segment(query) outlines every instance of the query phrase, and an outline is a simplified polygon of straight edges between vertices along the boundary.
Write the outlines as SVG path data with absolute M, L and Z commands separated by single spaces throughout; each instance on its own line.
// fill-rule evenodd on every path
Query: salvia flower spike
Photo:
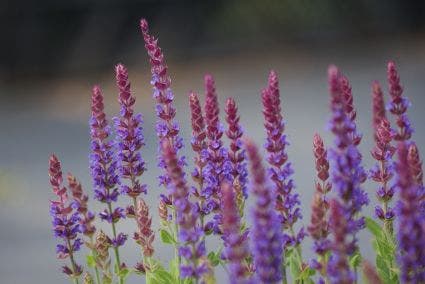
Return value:
M 162 143 L 162 152 L 164 161 L 166 165 L 167 173 L 170 178 L 171 191 L 171 195 L 173 199 L 176 212 L 176 221 L 179 227 L 178 235 L 179 247 L 179 255 L 186 260 L 180 266 L 180 277 L 185 278 L 192 277 L 196 279 L 201 279 L 208 270 L 206 263 L 201 260 L 205 257 L 206 249 L 205 244 L 202 240 L 203 231 L 199 224 L 199 211 L 196 205 L 189 200 L 189 189 L 185 180 L 183 171 L 176 154 L 174 147 L 166 140 Z
M 232 169 L 230 173 L 233 178 L 233 186 L 236 191 L 236 196 L 238 207 L 240 212 L 243 213 L 244 204 L 245 200 L 248 196 L 246 187 L 247 179 L 247 167 L 245 159 L 245 153 L 242 147 L 242 143 L 241 139 L 243 135 L 243 130 L 239 122 L 240 118 L 238 114 L 238 109 L 235 100 L 232 98 L 228 98 L 226 102 L 225 113 L 226 111 L 226 121 L 228 125 L 226 132 L 226 134 L 230 141 L 230 145 L 228 153 L 228 159 L 231 163 Z
M 423 184 L 423 176 L 422 161 L 419 155 L 419 151 L 415 143 L 411 142 L 409 147 L 408 150 L 408 163 L 411 175 L 412 175 L 413 180 L 418 187 L 420 203 L 420 207 L 424 217 L 425 217 L 425 188 Z
M 189 98 L 189 104 L 191 112 L 191 116 L 192 136 L 191 143 L 192 149 L 195 154 L 194 160 L 195 168 L 192 172 L 192 177 L 194 181 L 198 184 L 198 188 L 194 187 L 193 192 L 199 202 L 201 227 L 204 228 L 204 216 L 208 214 L 209 210 L 206 207 L 206 201 L 208 201 L 210 196 L 209 194 L 205 194 L 204 187 L 204 167 L 206 166 L 208 153 L 206 139 L 206 132 L 204 118 L 203 116 L 198 94 L 190 91 Z
M 329 206 L 327 198 L 327 193 L 331 190 L 332 184 L 328 181 L 329 177 L 329 163 L 325 146 L 321 137 L 315 133 L 313 143 L 313 151 L 315 158 L 315 163 L 318 181 L 316 183 L 316 191 L 313 198 L 312 207 L 311 222 L 307 229 L 314 241 L 313 248 L 319 259 L 312 260 L 311 266 L 320 272 L 322 276 L 326 276 L 326 255 L 330 248 L 330 242 L 328 238 L 329 233 L 328 214 L 328 210 Z
M 387 107 L 390 112 L 396 117 L 396 123 L 398 130 L 394 138 L 395 140 L 400 141 L 406 141 L 410 139 L 412 135 L 413 131 L 410 121 L 406 114 L 407 110 L 410 106 L 410 102 L 403 94 L 403 88 L 400 83 L 400 77 L 398 73 L 394 62 L 390 61 L 387 66 L 387 75 L 389 90 L 389 92 L 391 99 Z
M 418 149 L 416 144 L 415 143 L 411 143 L 408 149 L 408 158 L 407 156 L 409 168 L 414 181 L 417 185 L 422 186 L 423 186 L 423 177 L 422 162 L 420 158 Z
M 300 204 L 299 195 L 293 191 L 295 187 L 292 177 L 293 171 L 292 166 L 288 159 L 286 148 L 288 144 L 285 132 L 285 124 L 281 113 L 279 84 L 277 74 L 271 70 L 268 80 L 268 87 L 262 91 L 263 114 L 265 120 L 264 124 L 267 136 L 265 147 L 268 154 L 267 159 L 270 166 L 268 170 L 276 189 L 276 208 L 279 213 L 279 217 L 284 229 L 284 248 L 294 245 L 298 245 L 301 242 L 305 235 L 303 228 L 296 232 L 294 230 L 294 226 L 298 219 L 303 218 L 299 206 Z
M 124 65 L 118 64 L 115 69 L 116 73 L 116 81 L 119 91 L 118 99 L 120 106 L 120 116 L 114 118 L 116 136 L 117 156 L 120 180 L 121 184 L 121 192 L 132 198 L 133 204 L 126 209 L 128 216 L 134 216 L 137 209 L 137 197 L 142 193 L 146 193 L 146 185 L 140 183 L 139 179 L 146 169 L 145 164 L 140 152 L 141 148 L 145 145 L 142 130 L 142 115 L 134 113 L 135 98 L 131 93 L 130 86 L 130 82 L 128 78 L 128 71 Z
M 279 283 L 282 279 L 283 253 L 283 235 L 280 227 L 275 225 L 278 221 L 278 217 L 275 210 L 275 201 L 273 188 L 267 185 L 266 172 L 262 164 L 261 158 L 257 147 L 249 140 L 245 142 L 251 175 L 251 192 L 255 197 L 256 201 L 252 210 L 253 224 L 250 236 L 252 244 L 253 257 L 255 268 L 255 274 L 259 283 Z
M 212 211 L 215 213 L 212 221 L 206 226 L 209 228 L 211 227 L 214 233 L 221 233 L 220 225 L 222 216 L 221 217 L 219 202 L 221 194 L 220 188 L 221 184 L 224 180 L 230 180 L 230 173 L 231 166 L 227 159 L 227 151 L 223 144 L 222 138 L 224 131 L 223 126 L 219 119 L 219 107 L 214 78 L 210 75 L 206 75 L 204 78 L 206 95 L 205 93 L 205 116 L 208 152 L 207 159 L 207 164 L 204 169 L 205 184 L 204 185 L 203 194 L 207 200 L 203 209 L 207 215 Z
M 146 20 L 142 19 L 140 22 L 140 27 L 145 43 L 146 50 L 150 58 L 152 79 L 151 84 L 153 87 L 153 97 L 156 101 L 156 114 L 158 118 L 156 126 L 156 130 L 159 141 L 159 149 L 165 140 L 173 147 L 177 154 L 179 150 L 183 147 L 183 141 L 179 135 L 180 127 L 174 119 L 176 114 L 176 109 L 173 104 L 174 99 L 174 95 L 170 87 L 171 85 L 171 79 L 167 73 L 168 69 L 161 49 L 158 45 L 158 40 L 149 34 L 149 28 Z M 166 175 L 166 166 L 160 153 L 158 166 L 164 168 L 165 174 L 159 175 L 159 183 L 167 187 L 171 179 Z M 165 202 L 171 205 L 172 201 L 164 195 L 161 195 Z M 179 163 L 182 165 L 186 165 L 184 156 L 179 158 Z
M 345 216 L 345 210 L 340 202 L 333 198 L 330 203 L 330 222 L 329 224 L 331 233 L 333 237 L 331 245 L 331 256 L 328 263 L 327 273 L 330 283 L 335 284 L 353 284 L 356 280 L 355 273 L 351 270 L 348 261 L 348 256 L 352 250 L 352 243 L 348 239 L 350 231 L 347 218 Z
M 379 183 L 379 187 L 376 194 L 378 199 L 382 205 L 375 208 L 375 215 L 384 222 L 384 229 L 392 234 L 393 228 L 393 224 L 394 212 L 390 205 L 393 196 L 395 192 L 391 180 L 394 174 L 393 171 L 392 158 L 396 149 L 391 144 L 394 134 L 393 130 L 390 127 L 389 121 L 384 117 L 375 128 L 375 146 L 371 152 L 372 156 L 377 162 L 370 172 L 370 176 L 372 180 Z
M 95 257 L 93 238 L 96 231 L 96 229 L 93 223 L 95 218 L 95 214 L 88 210 L 88 195 L 84 193 L 81 183 L 70 173 L 68 173 L 67 177 L 69 188 L 71 192 L 73 200 L 71 205 L 79 214 L 80 222 L 80 227 L 82 234 L 88 238 L 85 241 L 86 246 L 91 249 L 92 253 L 91 257 Z M 96 267 L 94 268 L 97 281 L 97 283 L 100 283 L 100 278 L 98 269 Z M 86 273 L 85 277 L 83 278 L 86 282 L 86 276 L 90 274 Z
M 376 81 L 375 80 L 372 84 L 372 116 L 373 114 L 372 124 L 374 131 L 374 137 L 376 141 L 377 139 L 377 129 L 379 126 L 381 122 L 381 120 L 386 119 L 386 113 L 384 97 L 380 84 Z
M 398 159 L 396 166 L 397 170 L 397 190 L 399 194 L 399 205 L 397 209 L 398 227 L 398 231 L 397 235 L 399 252 L 398 259 L 401 271 L 400 276 L 402 283 L 425 283 L 425 223 L 421 209 L 420 194 L 420 186 L 416 183 L 409 166 L 408 149 L 406 142 L 399 142 L 397 151 Z
M 330 128 L 335 136 L 335 147 L 331 149 L 330 156 L 333 161 L 333 183 L 335 190 L 338 194 L 347 219 L 348 230 L 352 236 L 352 250 L 347 253 L 352 254 L 357 250 L 357 241 L 356 236 L 357 232 L 365 226 L 364 218 L 358 216 L 362 208 L 367 205 L 369 201 L 366 193 L 361 186 L 366 179 L 366 174 L 361 164 L 361 155 L 357 147 L 357 141 L 356 127 L 352 120 L 352 116 L 347 111 L 346 99 L 344 97 L 341 78 L 342 78 L 338 70 L 335 66 L 331 66 L 328 71 L 329 89 L 331 96 L 331 105 L 332 117 L 330 123 Z
M 228 261 L 229 273 L 229 279 L 231 284 L 236 284 L 251 283 L 249 272 L 249 268 L 247 260 L 250 255 L 249 254 L 247 239 L 248 232 L 241 232 L 241 221 L 234 188 L 228 183 L 224 183 L 222 186 L 222 200 L 223 200 L 221 208 L 223 216 L 223 237 L 225 248 L 223 252 L 223 258 Z
M 73 200 L 72 202 L 72 206 L 80 215 L 80 228 L 83 234 L 91 239 L 94 233 L 95 233 L 96 229 L 93 223 L 95 217 L 94 213 L 88 210 L 88 195 L 84 193 L 80 182 L 77 181 L 76 177 L 69 173 L 68 173 L 67 177 L 69 188 L 71 192 Z
M 113 236 L 111 243 L 114 248 L 117 272 L 121 266 L 118 247 L 123 245 L 127 239 L 127 235 L 117 232 L 116 228 L 116 224 L 120 219 L 125 218 L 124 209 L 118 206 L 113 209 L 113 204 L 118 201 L 119 191 L 117 187 L 119 180 L 117 172 L 117 161 L 114 155 L 114 141 L 110 139 L 111 129 L 107 121 L 104 111 L 103 96 L 98 86 L 94 86 L 92 93 L 92 100 L 90 125 L 91 143 L 90 168 L 95 194 L 95 199 L 105 204 L 107 208 L 102 211 L 99 215 L 101 219 L 111 224 Z M 124 283 L 122 277 L 120 277 L 120 283 Z
M 80 216 L 78 211 L 72 208 L 71 201 L 68 196 L 67 189 L 63 184 L 63 178 L 62 174 L 61 163 L 55 155 L 52 155 L 49 160 L 49 169 L 50 183 L 57 199 L 50 201 L 50 212 L 52 219 L 53 231 L 55 237 L 61 240 L 61 243 L 56 246 L 56 251 L 58 259 L 64 259 L 69 258 L 71 263 L 71 267 L 64 265 L 62 271 L 72 278 L 77 284 L 80 275 L 82 274 L 82 270 L 81 266 L 77 264 L 74 257 L 76 252 L 80 250 L 82 243 L 80 236 L 81 231 L 79 221 L 80 223 Z

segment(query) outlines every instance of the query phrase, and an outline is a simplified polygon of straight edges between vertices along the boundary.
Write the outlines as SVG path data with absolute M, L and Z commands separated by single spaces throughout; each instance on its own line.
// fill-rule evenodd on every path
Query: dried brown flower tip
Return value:
M 152 219 L 149 214 L 149 209 L 147 205 L 143 199 L 139 199 L 137 202 L 137 207 L 136 218 L 138 227 L 138 231 L 134 234 L 134 238 L 138 244 L 142 247 L 144 257 L 151 257 L 154 252 L 153 244 L 154 238 L 154 233 L 151 228 L 152 223 Z
M 83 283 L 86 284 L 94 284 L 94 281 L 91 275 L 87 272 L 85 272 L 83 278 Z

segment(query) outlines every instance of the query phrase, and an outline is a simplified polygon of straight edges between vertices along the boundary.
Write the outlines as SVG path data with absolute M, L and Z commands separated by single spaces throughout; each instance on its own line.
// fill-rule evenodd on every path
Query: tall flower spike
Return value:
M 393 172 L 392 159 L 396 149 L 391 144 L 394 134 L 387 119 L 383 118 L 375 130 L 375 146 L 371 153 L 373 157 L 377 162 L 370 172 L 370 176 L 372 180 L 379 183 L 379 187 L 376 194 L 378 199 L 381 203 L 381 206 L 377 206 L 375 209 L 376 216 L 384 222 L 384 228 L 391 234 L 393 230 L 392 222 L 394 217 L 394 212 L 390 205 L 394 192 L 394 188 L 390 183 L 391 180 L 394 174 Z
M 215 85 L 213 77 L 210 75 L 206 75 L 204 79 L 206 92 L 205 107 L 205 115 L 208 151 L 207 164 L 204 170 L 205 186 L 204 184 L 203 195 L 206 199 L 205 205 L 202 210 L 207 214 L 213 211 L 216 213 L 213 218 L 213 221 L 210 223 L 215 233 L 221 233 L 220 225 L 221 221 L 220 206 L 220 189 L 221 183 L 225 180 L 230 180 L 229 174 L 231 165 L 227 162 L 227 152 L 223 145 L 222 139 L 223 133 L 223 127 L 219 120 L 219 108 L 217 95 L 215 89 Z
M 93 234 L 95 233 L 96 229 L 93 223 L 95 217 L 94 213 L 88 210 L 88 196 L 84 193 L 80 182 L 78 182 L 76 178 L 72 174 L 68 173 L 67 177 L 69 188 L 72 194 L 73 199 L 72 206 L 80 215 L 80 228 L 83 234 L 92 239 Z
M 117 186 L 118 181 L 117 168 L 117 163 L 113 158 L 114 155 L 113 150 L 114 145 L 112 140 L 108 140 L 111 130 L 106 119 L 104 111 L 103 96 L 99 87 L 95 86 L 92 92 L 92 100 L 90 125 L 91 143 L 90 166 L 93 181 L 95 196 L 95 198 L 101 202 L 109 205 L 110 204 L 117 201 L 119 193 Z M 123 209 L 118 207 L 113 212 L 103 211 L 100 215 L 101 219 L 110 222 L 117 222 L 123 215 Z
M 117 187 L 118 182 L 117 167 L 117 162 L 114 158 L 114 154 L 113 149 L 115 145 L 109 137 L 111 130 L 108 124 L 104 110 L 103 97 L 99 87 L 95 86 L 92 93 L 92 104 L 91 109 L 92 113 L 90 121 L 91 146 L 90 163 L 91 174 L 93 182 L 96 199 L 105 204 L 107 208 L 102 211 L 99 215 L 101 219 L 106 221 L 111 224 L 113 235 L 111 243 L 114 248 L 117 268 L 121 266 L 118 247 L 124 245 L 128 235 L 117 232 L 115 224 L 121 219 L 125 218 L 124 209 L 118 206 L 113 209 L 113 203 L 117 202 L 119 191 Z M 120 276 L 120 283 L 123 283 L 123 278 Z
M 417 185 L 422 186 L 423 186 L 423 177 L 422 162 L 419 156 L 419 152 L 417 147 L 415 143 L 411 143 L 411 144 L 408 149 L 408 158 L 407 156 L 410 171 L 414 181 Z
M 411 126 L 410 121 L 406 114 L 407 110 L 410 106 L 410 102 L 407 98 L 403 96 L 403 88 L 400 83 L 400 78 L 396 69 L 394 62 L 390 61 L 387 66 L 387 76 L 389 88 L 389 93 L 391 97 L 391 101 L 388 105 L 388 109 L 392 114 L 396 116 L 396 124 L 398 128 L 398 131 L 394 138 L 395 140 L 400 141 L 406 141 L 410 139 L 414 130 Z
M 262 91 L 263 112 L 265 121 L 264 124 L 266 130 L 267 136 L 265 147 L 268 153 L 267 160 L 270 166 L 268 170 L 272 180 L 276 189 L 276 208 L 279 213 L 279 217 L 285 231 L 284 236 L 284 241 L 283 245 L 285 249 L 289 245 L 298 245 L 304 237 L 304 230 L 302 229 L 296 233 L 291 233 L 294 229 L 293 227 L 298 219 L 303 218 L 299 207 L 300 203 L 298 194 L 293 191 L 295 186 L 291 177 L 293 173 L 292 165 L 288 160 L 288 156 L 286 150 L 288 143 L 284 133 L 285 125 L 281 112 L 279 87 L 277 74 L 271 70 L 268 80 L 268 87 Z
M 238 205 L 239 211 L 243 213 L 244 201 L 247 197 L 246 183 L 247 181 L 247 166 L 245 160 L 245 153 L 242 149 L 242 145 L 241 138 L 243 134 L 243 131 L 239 121 L 238 109 L 236 103 L 233 98 L 228 98 L 226 102 L 225 113 L 226 111 L 226 120 L 228 125 L 228 129 L 226 130 L 226 134 L 230 141 L 230 147 L 228 155 L 228 158 L 232 165 L 231 174 L 233 178 L 233 186 L 236 191 L 236 197 Z
M 314 242 L 313 248 L 318 256 L 318 259 L 314 259 L 312 262 L 312 266 L 321 273 L 324 277 L 326 273 L 326 254 L 329 250 L 329 242 L 328 237 L 329 233 L 328 222 L 328 208 L 329 206 L 326 195 L 331 189 L 332 184 L 328 181 L 329 175 L 329 163 L 326 150 L 322 138 L 317 134 L 315 133 L 313 143 L 313 151 L 315 158 L 315 163 L 318 181 L 316 183 L 316 191 L 313 198 L 311 220 L 309 227 L 307 228 L 310 235 L 313 238 Z
M 206 158 L 208 154 L 207 150 L 206 135 L 204 118 L 202 113 L 202 109 L 200 103 L 199 98 L 197 93 L 191 92 L 189 95 L 189 104 L 191 112 L 191 116 L 192 136 L 191 142 L 192 148 L 196 155 L 194 159 L 195 167 L 192 173 L 192 177 L 194 181 L 198 184 L 198 188 L 194 188 L 193 193 L 198 198 L 199 202 L 199 206 L 201 209 L 200 214 L 201 226 L 204 227 L 204 217 L 207 213 L 207 210 L 204 210 L 206 201 L 209 196 L 205 195 L 203 190 L 204 186 L 204 172 L 203 170 L 207 162 Z
M 154 233 L 151 228 L 152 224 L 152 219 L 149 213 L 149 209 L 147 205 L 143 199 L 138 199 L 136 209 L 137 207 L 136 216 L 138 231 L 134 234 L 134 238 L 138 244 L 142 247 L 144 257 L 151 257 L 154 252 L 153 244 L 154 238 Z
M 354 145 L 359 145 L 361 141 L 362 137 L 362 135 L 357 132 L 356 125 L 356 120 L 357 114 L 356 110 L 354 106 L 354 102 L 352 92 L 352 88 L 349 82 L 348 78 L 342 75 L 340 78 L 341 83 L 341 89 L 343 100 L 344 98 L 345 111 L 348 118 L 352 124 L 352 130 L 350 134 L 350 137 Z
M 400 142 L 398 146 L 398 161 L 396 165 L 398 174 L 397 185 L 397 191 L 399 192 L 398 221 L 398 231 L 397 235 L 398 241 L 398 261 L 401 272 L 400 277 L 402 283 L 425 283 L 425 222 L 422 213 L 420 209 L 421 203 L 419 199 L 420 191 L 420 186 L 417 185 L 410 170 L 408 158 L 408 149 L 405 142 Z
M 247 233 L 249 232 L 242 233 L 241 230 L 240 216 L 236 201 L 236 197 L 234 192 L 234 188 L 228 183 L 224 183 L 221 188 L 222 192 L 223 235 L 223 237 L 225 248 L 223 254 L 224 259 L 228 261 L 230 282 L 232 284 L 237 284 L 250 283 L 249 278 L 249 272 L 247 260 L 249 256 L 247 241 Z
M 201 239 L 203 233 L 198 223 L 199 214 L 197 206 L 189 200 L 189 189 L 184 178 L 184 174 L 178 159 L 174 148 L 166 139 L 162 145 L 162 152 L 164 161 L 166 165 L 167 173 L 170 178 L 171 186 L 171 193 L 176 211 L 176 221 L 179 227 L 178 237 L 179 245 L 179 255 L 185 259 L 185 263 L 181 265 L 180 270 L 182 278 L 192 277 L 199 280 L 207 271 L 206 263 L 201 263 L 200 260 L 205 257 L 205 243 Z
M 352 120 L 352 118 L 347 111 L 346 100 L 343 93 L 341 76 L 338 70 L 335 66 L 330 66 L 328 70 L 329 89 L 331 97 L 331 101 L 330 105 L 332 113 L 330 124 L 330 128 L 335 136 L 335 146 L 330 153 L 334 164 L 332 174 L 334 187 L 341 201 L 341 205 L 344 210 L 349 233 L 352 235 L 352 250 L 347 252 L 352 255 L 357 249 L 357 240 L 356 236 L 357 232 L 365 226 L 364 217 L 357 217 L 361 210 L 369 201 L 366 193 L 361 186 L 366 179 L 366 174 L 361 164 L 361 155 L 356 145 L 356 139 L 353 139 L 353 133 L 356 133 L 356 127 Z
M 127 69 L 121 64 L 116 65 L 116 80 L 119 91 L 118 100 L 120 104 L 120 116 L 114 118 L 115 129 L 117 134 L 116 142 L 117 146 L 117 154 L 119 173 L 121 184 L 121 192 L 128 195 L 133 200 L 133 205 L 127 208 L 127 212 L 129 216 L 134 216 L 136 208 L 137 197 L 142 193 L 146 193 L 146 185 L 140 183 L 139 179 L 146 169 L 145 163 L 139 150 L 145 145 L 142 130 L 142 124 L 143 122 L 141 114 L 134 114 L 134 108 L 135 98 L 131 93 Z M 123 182 L 127 179 L 128 183 Z
M 262 164 L 261 158 L 259 154 L 258 149 L 251 141 L 246 141 L 245 145 L 249 161 L 252 180 L 252 186 L 251 190 L 256 199 L 255 204 L 252 210 L 253 224 L 250 235 L 251 242 L 252 246 L 255 269 L 255 274 L 259 282 L 264 283 L 277 283 L 282 280 L 283 253 L 283 249 L 282 245 L 283 237 L 280 227 L 275 225 L 278 221 L 278 217 L 275 210 L 275 201 L 273 188 L 267 186 L 266 172 Z
M 176 153 L 183 147 L 183 141 L 179 135 L 180 127 L 174 120 L 176 114 L 176 110 L 173 104 L 174 99 L 174 95 L 170 87 L 171 83 L 171 79 L 167 73 L 168 68 L 165 62 L 163 53 L 161 49 L 158 45 L 158 40 L 149 34 L 149 28 L 146 20 L 143 18 L 140 22 L 140 27 L 144 40 L 147 53 L 150 58 L 152 78 L 151 83 L 153 87 L 153 97 L 156 101 L 156 112 L 158 119 L 156 126 L 156 130 L 159 141 L 159 151 L 162 144 L 166 139 L 173 148 Z M 160 185 L 164 185 L 168 188 L 170 180 L 169 176 L 166 174 L 159 175 L 159 181 Z M 160 153 L 159 156 L 159 167 L 164 168 L 164 172 L 166 173 L 166 166 Z M 186 165 L 184 156 L 178 159 L 181 166 Z M 169 197 L 162 195 L 164 202 L 171 203 Z
M 352 250 L 351 243 L 347 241 L 348 236 L 350 232 L 346 218 L 343 206 L 340 202 L 333 198 L 330 203 L 330 230 L 333 236 L 333 239 L 331 245 L 331 255 L 328 263 L 327 272 L 331 284 L 351 284 L 356 282 L 355 274 L 350 269 L 348 261 L 348 253 Z
M 82 268 L 75 261 L 74 256 L 75 252 L 79 251 L 83 241 L 78 236 L 81 232 L 79 224 L 80 218 L 78 212 L 72 208 L 67 192 L 67 188 L 62 185 L 63 179 L 61 166 L 60 162 L 55 155 L 52 155 L 49 160 L 49 169 L 50 183 L 57 198 L 58 199 L 50 201 L 50 213 L 52 217 L 52 221 L 54 236 L 63 242 L 55 247 L 58 259 L 64 259 L 69 258 L 71 263 L 71 268 L 65 265 L 62 270 L 64 273 L 73 278 L 78 278 L 82 272 Z
M 377 129 L 380 124 L 382 119 L 386 119 L 386 114 L 384 97 L 380 84 L 376 81 L 375 80 L 372 84 L 372 110 L 373 118 L 372 123 L 374 130 L 374 134 L 375 142 L 377 139 L 377 135 L 376 137 Z

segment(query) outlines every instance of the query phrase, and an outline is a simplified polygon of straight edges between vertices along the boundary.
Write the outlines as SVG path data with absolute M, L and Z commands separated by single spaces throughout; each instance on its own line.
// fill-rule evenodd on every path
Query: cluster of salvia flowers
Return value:
M 124 283 L 131 273 L 144 276 L 146 283 L 178 283 L 185 284 L 216 283 L 215 267 L 220 265 L 228 275 L 229 283 L 357 283 L 363 279 L 368 283 L 425 283 L 425 194 L 421 156 L 418 147 L 412 138 L 413 130 L 407 113 L 410 103 L 405 96 L 395 64 L 389 61 L 387 71 L 389 100 L 386 105 L 385 93 L 378 82 L 372 82 L 372 121 L 374 145 L 370 152 L 376 163 L 368 172 L 364 168 L 359 146 L 363 137 L 357 128 L 353 91 L 348 80 L 334 65 L 328 68 L 331 119 L 328 126 L 335 139 L 328 146 L 318 133 L 312 139 L 316 177 L 311 189 L 312 200 L 310 221 L 305 228 L 302 224 L 301 201 L 292 177 L 294 171 L 288 153 L 288 141 L 277 72 L 271 71 L 260 98 L 263 106 L 265 143 L 262 149 L 244 134 L 237 103 L 233 98 L 226 98 L 222 123 L 220 119 L 219 99 L 213 77 L 209 75 L 204 76 L 205 90 L 204 106 L 197 92 L 189 92 L 188 99 L 192 132 L 190 143 L 193 154 L 192 183 L 186 179 L 186 158 L 179 153 L 184 146 L 176 116 L 171 81 L 162 51 L 156 38 L 150 34 L 147 20 L 141 19 L 140 27 L 151 66 L 153 97 L 156 103 L 158 150 L 159 184 L 165 187 L 158 204 L 150 204 L 144 196 L 149 193 L 142 177 L 148 167 L 142 156 L 144 142 L 142 114 L 136 112 L 136 96 L 132 93 L 127 68 L 119 63 L 115 69 L 120 113 L 109 121 L 104 111 L 104 98 L 99 86 L 92 89 L 90 128 L 91 145 L 90 164 L 94 199 L 103 204 L 100 212 L 95 213 L 90 209 L 89 194 L 72 174 L 67 174 L 67 185 L 64 185 L 61 163 L 54 154 L 49 159 L 50 183 L 55 197 L 50 203 L 53 231 L 58 241 L 56 248 L 57 257 L 64 262 L 62 270 L 75 283 Z M 358 235 L 366 226 L 373 235 L 376 264 L 362 260 Z M 160 261 L 153 243 L 157 239 L 173 247 L 175 254 L 168 266 Z M 135 264 L 124 263 L 119 249 L 131 242 L 138 244 L 139 259 Z M 304 259 L 301 247 L 306 236 L 312 239 L 314 256 L 310 259 Z M 130 218 L 134 227 L 131 241 L 123 230 L 120 220 Z M 161 224 L 158 235 L 152 224 L 152 207 L 157 207 Z M 370 203 L 375 203 L 375 217 L 367 217 L 362 210 Z M 83 245 L 88 248 L 87 265 L 82 265 L 79 253 Z M 210 239 L 222 241 L 220 246 L 211 248 Z M 375 189 L 367 189 L 365 182 L 369 177 Z M 101 229 L 93 223 L 97 220 L 104 222 Z M 254 199 L 250 207 L 246 206 L 248 197 Z

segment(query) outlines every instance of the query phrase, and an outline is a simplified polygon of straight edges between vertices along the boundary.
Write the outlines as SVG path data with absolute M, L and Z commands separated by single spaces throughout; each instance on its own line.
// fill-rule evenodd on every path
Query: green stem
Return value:
M 122 284 L 124 283 L 123 277 L 121 276 L 119 276 L 120 270 L 120 264 L 121 264 L 120 260 L 119 251 L 117 246 L 114 246 L 114 251 L 116 262 L 116 267 L 117 275 L 119 279 L 119 283 Z M 111 222 L 113 237 L 115 240 L 117 236 L 115 224 L 112 219 L 112 224 Z M 108 203 L 109 214 L 112 214 L 112 208 L 111 203 Z
M 70 240 L 67 240 L 67 244 L 69 252 L 70 259 L 74 275 L 77 270 L 77 266 L 75 262 L 73 254 L 72 247 Z M 79 284 L 79 281 L 77 276 L 73 275 L 73 281 L 75 284 Z
M 282 284 L 286 284 L 288 283 L 287 280 L 286 266 L 287 265 L 283 264 L 282 275 Z
M 178 232 L 179 230 L 177 222 L 177 214 L 176 210 L 174 206 L 172 206 L 172 216 L 174 225 L 173 232 L 174 238 L 176 242 L 176 243 L 174 246 L 174 252 L 175 258 L 177 262 L 177 267 L 179 268 L 181 264 L 181 257 L 179 256 L 178 247 Z M 181 282 L 180 275 L 179 276 L 179 283 Z
M 94 270 L 95 270 L 96 282 L 97 284 L 101 284 L 99 272 L 97 267 L 95 267 Z
M 97 266 L 96 264 L 94 268 L 96 279 L 96 283 L 98 284 L 102 284 L 100 280 L 100 276 L 99 271 L 97 267 Z M 95 259 L 96 259 L 96 251 L 95 249 L 91 249 L 92 254 Z M 90 236 L 90 246 L 93 247 L 93 236 Z

